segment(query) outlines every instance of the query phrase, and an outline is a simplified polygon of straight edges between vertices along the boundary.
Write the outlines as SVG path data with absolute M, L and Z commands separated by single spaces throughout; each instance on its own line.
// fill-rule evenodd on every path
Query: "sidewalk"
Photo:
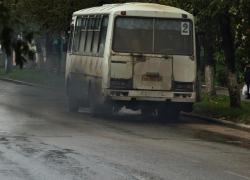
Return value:
M 228 88 L 222 87 L 216 87 L 216 93 L 219 95 L 225 95 L 229 96 L 229 93 Z M 245 99 L 246 97 L 246 95 L 242 95 L 242 90 L 240 90 L 241 100 L 242 101 L 249 101 L 250 103 L 250 100 L 249 99 Z M 201 86 L 201 91 L 204 92 L 205 92 L 205 86 Z

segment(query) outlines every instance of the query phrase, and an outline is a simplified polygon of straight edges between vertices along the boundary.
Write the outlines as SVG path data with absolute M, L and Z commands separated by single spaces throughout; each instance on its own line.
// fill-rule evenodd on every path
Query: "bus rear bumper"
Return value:
M 192 103 L 196 102 L 196 93 L 194 92 L 178 92 L 158 91 L 138 90 L 119 90 L 105 89 L 105 95 L 106 99 L 112 100 L 123 101 L 129 101 L 133 100 L 140 101 L 157 101 L 162 102 L 171 100 L 169 101 L 173 102 L 185 102 Z

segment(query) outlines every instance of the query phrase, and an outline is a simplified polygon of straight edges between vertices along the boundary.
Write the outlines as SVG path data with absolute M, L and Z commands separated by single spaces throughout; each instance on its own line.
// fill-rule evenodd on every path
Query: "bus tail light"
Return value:
M 192 94 L 185 94 L 175 93 L 174 96 L 174 98 L 191 98 L 192 96 Z
M 111 91 L 110 94 L 112 96 L 128 96 L 129 93 L 127 92 L 113 91 Z
M 186 87 L 187 89 L 191 89 L 193 87 L 191 85 L 187 85 Z

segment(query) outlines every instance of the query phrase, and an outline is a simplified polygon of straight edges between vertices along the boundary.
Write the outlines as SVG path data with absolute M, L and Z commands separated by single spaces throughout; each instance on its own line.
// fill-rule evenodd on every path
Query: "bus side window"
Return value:
M 94 34 L 92 46 L 92 54 L 96 54 L 98 50 L 98 46 L 100 34 L 101 20 L 101 18 L 100 17 L 96 17 L 95 19 L 94 28 Z
M 79 53 L 83 53 L 85 49 L 86 40 L 87 30 L 87 20 L 88 20 L 87 18 L 83 18 L 82 21 L 81 32 L 80 36 L 80 40 Z
M 104 53 L 105 44 L 107 31 L 108 22 L 109 18 L 107 17 L 103 17 L 101 29 L 101 35 L 99 45 L 99 55 L 103 55 Z
M 82 22 L 82 18 L 77 18 L 76 25 L 74 33 L 73 46 L 73 52 L 78 52 L 80 37 L 81 26 Z
M 86 42 L 85 53 L 88 54 L 91 52 L 91 47 L 93 34 L 94 18 L 92 17 L 90 17 L 88 21 L 87 28 L 87 37 Z
M 70 29 L 70 33 L 68 43 L 68 52 L 71 52 L 72 42 L 73 33 L 74 29 L 74 26 L 71 26 Z

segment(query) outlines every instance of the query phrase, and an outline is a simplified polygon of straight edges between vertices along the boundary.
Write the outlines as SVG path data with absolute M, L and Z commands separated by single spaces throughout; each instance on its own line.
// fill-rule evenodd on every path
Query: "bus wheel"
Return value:
M 77 99 L 75 98 L 71 95 L 69 95 L 68 98 L 68 107 L 70 112 L 78 112 L 79 111 L 79 107 Z
M 158 108 L 157 111 L 158 118 L 159 122 L 163 123 L 167 122 L 167 112 L 165 108 Z
M 178 106 L 173 104 L 170 105 L 172 106 L 169 105 L 163 108 L 163 107 L 157 109 L 157 111 L 159 122 L 164 123 L 174 123 L 178 120 L 180 111 Z
M 79 110 L 79 103 L 77 99 L 72 95 L 72 89 L 71 91 L 69 80 L 67 84 L 67 88 L 66 91 L 67 89 L 68 101 L 68 108 L 70 112 L 78 112 Z
M 93 92 L 93 86 L 90 87 L 89 95 L 90 109 L 90 113 L 92 117 L 95 117 L 97 114 L 97 106 L 95 100 L 95 98 Z
M 152 114 L 153 114 L 154 111 L 155 110 L 147 107 L 143 107 L 142 106 L 141 111 L 142 116 L 146 117 Z
M 103 106 L 102 109 L 101 115 L 102 114 L 104 118 L 110 118 L 113 112 L 113 107 L 111 106 Z
M 178 110 L 173 110 L 170 116 L 171 120 L 171 122 L 176 122 L 179 118 L 180 111 Z
M 171 122 L 175 122 L 179 119 L 180 109 L 178 105 L 174 104 L 172 105 L 168 108 L 168 113 L 169 121 Z

